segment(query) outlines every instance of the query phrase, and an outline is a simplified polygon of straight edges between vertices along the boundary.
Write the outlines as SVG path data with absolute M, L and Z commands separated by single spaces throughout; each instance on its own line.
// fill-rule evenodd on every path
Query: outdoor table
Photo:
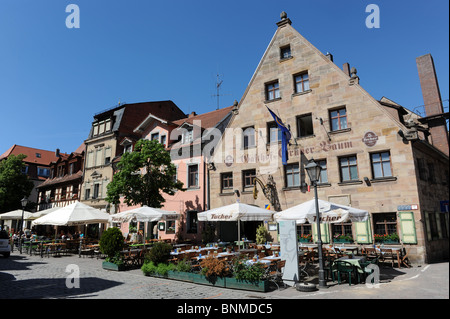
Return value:
M 272 256 L 267 256 L 261 259 L 262 260 L 267 260 L 271 262 L 273 261 L 277 261 L 281 260 L 281 256 L 270 255 Z
M 362 268 L 360 263 L 365 261 L 367 259 L 363 256 L 353 256 L 351 259 L 350 256 L 346 256 L 336 259 L 339 261 L 344 261 L 349 263 L 355 266 L 357 269 L 359 273 L 364 273 L 364 271 Z
M 248 244 L 255 242 L 251 240 L 246 240 L 242 241 L 242 240 L 240 241 L 235 241 L 234 243 L 238 246 L 240 247 L 242 244 L 244 247 L 244 248 L 248 246 Z
M 316 249 L 318 248 L 318 244 L 309 244 L 299 243 L 298 247 L 301 248 L 306 248 L 310 250 L 315 249 Z
M 175 248 L 179 248 L 188 246 L 188 244 L 174 244 L 173 247 Z
M 61 247 L 66 246 L 66 243 L 58 243 L 54 242 L 56 243 L 50 243 L 44 244 L 42 245 L 46 247 L 47 248 L 55 248 L 54 253 L 58 254 L 60 253 L 60 249 L 57 248 L 63 248 Z M 47 253 L 48 255 L 48 250 Z
M 250 266 L 255 264 L 259 263 L 263 264 L 268 265 L 272 263 L 272 261 L 267 259 L 256 259 L 258 260 L 248 259 L 250 260 L 246 260 L 245 263 Z
M 258 250 L 254 248 L 251 248 L 247 249 L 243 249 L 239 250 L 239 253 L 256 253 L 257 251 Z
M 396 254 L 398 265 L 399 268 L 401 268 L 401 260 L 400 256 L 402 251 L 402 248 L 396 247 L 386 247 L 380 248 L 376 247 L 377 252 L 383 254 L 385 254 L 380 250 L 383 249 L 388 249 L 392 250 L 392 253 L 395 254 Z
M 335 249 L 337 248 L 340 251 L 342 251 L 346 253 L 351 253 L 356 254 L 358 251 L 358 247 L 356 246 L 335 246 L 331 248 L 332 252 L 334 250 L 336 253 Z

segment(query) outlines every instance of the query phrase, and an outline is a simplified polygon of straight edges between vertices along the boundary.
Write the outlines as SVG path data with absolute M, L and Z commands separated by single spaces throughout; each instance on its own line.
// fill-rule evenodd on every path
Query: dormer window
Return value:
M 111 119 L 105 119 L 107 120 L 100 121 L 93 124 L 93 136 L 95 136 L 103 134 L 110 131 L 111 129 Z

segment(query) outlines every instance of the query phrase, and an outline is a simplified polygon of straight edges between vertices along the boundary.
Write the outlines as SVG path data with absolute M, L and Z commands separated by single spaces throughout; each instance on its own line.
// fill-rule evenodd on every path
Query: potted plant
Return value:
M 102 235 L 99 243 L 101 252 L 107 256 L 105 260 L 102 264 L 102 269 L 115 270 L 124 270 L 124 264 L 119 252 L 123 249 L 124 238 L 121 232 L 118 228 L 113 227 L 106 230 Z
M 399 243 L 399 237 L 397 233 L 393 233 L 389 235 L 388 235 L 384 238 L 383 243 L 388 244 L 395 244 Z
M 349 243 L 353 242 L 353 239 L 352 235 L 348 234 L 335 234 L 333 237 L 333 242 L 338 243 Z
M 272 239 L 266 227 L 262 224 L 260 225 L 259 225 L 256 231 L 256 243 L 259 244 L 263 244 L 267 242 L 267 241 L 271 241 Z
M 311 242 L 312 240 L 312 235 L 310 234 L 302 234 L 304 235 L 299 235 L 298 238 L 299 242 Z

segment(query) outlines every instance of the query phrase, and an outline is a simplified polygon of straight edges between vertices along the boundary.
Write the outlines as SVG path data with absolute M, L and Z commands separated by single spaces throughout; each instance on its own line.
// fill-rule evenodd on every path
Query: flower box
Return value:
M 103 269 L 117 271 L 121 271 L 125 270 L 125 265 L 122 264 L 118 265 L 114 263 L 105 261 L 103 261 L 102 266 Z
M 399 241 L 393 240 L 385 240 L 381 242 L 384 244 L 399 244 Z
M 306 243 L 310 242 L 310 239 L 304 238 L 300 238 L 299 241 L 300 242 Z
M 168 279 L 177 280 L 199 284 L 217 287 L 237 289 L 262 292 L 267 292 L 269 287 L 269 282 L 266 280 L 255 282 L 249 282 L 241 280 L 231 277 L 214 277 L 214 279 L 208 278 L 200 274 L 195 273 L 185 272 L 169 271 L 167 276 L 153 275 L 150 276 Z

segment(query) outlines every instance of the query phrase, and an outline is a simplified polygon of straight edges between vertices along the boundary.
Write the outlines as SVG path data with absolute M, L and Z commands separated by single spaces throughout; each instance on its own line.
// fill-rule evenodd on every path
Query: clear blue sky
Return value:
M 117 104 L 120 100 L 129 103 L 162 100 L 172 100 L 186 113 L 193 111 L 201 113 L 216 109 L 215 84 L 218 72 L 223 80 L 220 107 L 232 105 L 234 100 L 240 100 L 254 71 L 274 33 L 282 11 L 286 11 L 294 27 L 322 52 L 331 52 L 337 65 L 341 67 L 346 61 L 358 69 L 362 87 L 377 99 L 385 96 L 411 109 L 423 104 L 415 58 L 430 52 L 434 59 L 443 100 L 449 99 L 449 0 L 412 1 L 372 0 L 329 0 L 315 1 L 293 0 L 239 0 L 180 0 L 164 1 L 142 0 L 123 1 L 105 0 L 0 0 L 0 155 L 14 144 L 50 150 L 59 148 L 64 152 L 73 152 L 87 137 L 94 114 Z M 366 6 L 371 3 L 380 6 L 380 29 L 366 29 Z M 80 7 L 80 29 L 66 28 L 66 6 L 72 3 Z M 448 102 L 444 103 L 448 111 Z

